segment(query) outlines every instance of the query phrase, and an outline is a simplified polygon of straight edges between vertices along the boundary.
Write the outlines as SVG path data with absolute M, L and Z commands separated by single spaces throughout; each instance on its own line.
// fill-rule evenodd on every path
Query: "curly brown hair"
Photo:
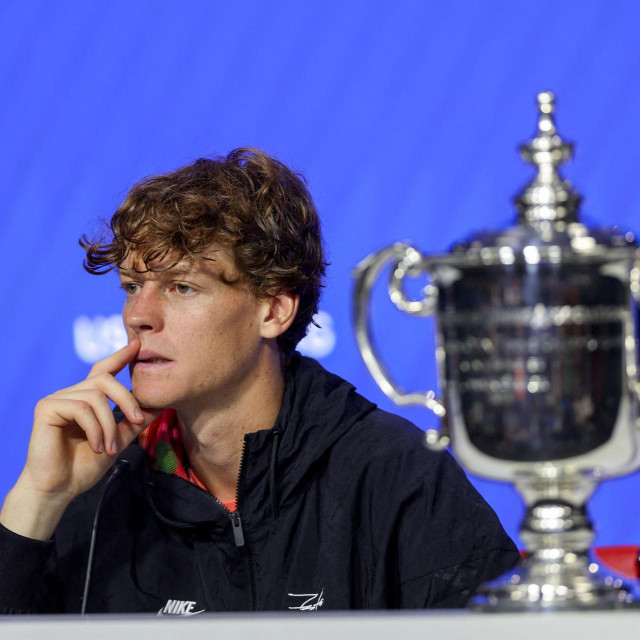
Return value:
M 132 251 L 148 271 L 169 269 L 185 258 L 198 258 L 214 242 L 230 250 L 242 279 L 259 299 L 283 292 L 293 292 L 300 296 L 299 309 L 292 325 L 277 341 L 282 355 L 288 357 L 305 334 L 317 311 L 326 266 L 319 218 L 303 177 L 260 150 L 249 148 L 232 150 L 226 157 L 202 158 L 169 174 L 149 177 L 134 185 L 108 224 L 108 239 L 81 237 L 80 244 L 86 250 L 85 269 L 93 274 L 103 274 L 120 265 Z

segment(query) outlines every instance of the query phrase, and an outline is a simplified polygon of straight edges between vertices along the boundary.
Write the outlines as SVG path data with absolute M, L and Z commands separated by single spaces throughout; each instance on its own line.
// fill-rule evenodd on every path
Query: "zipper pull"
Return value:
M 245 543 L 244 536 L 241 519 L 238 511 L 233 511 L 230 515 L 235 543 L 236 547 L 242 547 Z

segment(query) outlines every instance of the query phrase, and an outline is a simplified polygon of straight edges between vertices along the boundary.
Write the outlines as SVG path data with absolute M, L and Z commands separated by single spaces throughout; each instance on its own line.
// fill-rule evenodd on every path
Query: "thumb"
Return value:
M 142 408 L 145 420 L 140 424 L 131 422 L 125 417 L 117 424 L 118 440 L 118 451 L 122 451 L 126 447 L 156 419 L 162 414 L 163 409 L 148 409 Z

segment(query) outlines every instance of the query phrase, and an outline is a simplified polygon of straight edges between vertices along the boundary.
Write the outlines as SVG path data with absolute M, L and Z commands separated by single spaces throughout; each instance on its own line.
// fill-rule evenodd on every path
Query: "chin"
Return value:
M 144 389 L 136 388 L 136 384 L 132 386 L 132 393 L 142 408 L 153 410 L 164 409 L 171 406 L 175 398 L 173 394 L 145 391 Z

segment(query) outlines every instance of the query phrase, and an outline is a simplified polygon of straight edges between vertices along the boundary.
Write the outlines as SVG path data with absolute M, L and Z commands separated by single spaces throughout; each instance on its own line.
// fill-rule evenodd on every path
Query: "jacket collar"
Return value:
M 256 526 L 277 516 L 279 510 L 296 491 L 298 487 L 313 470 L 315 465 L 356 422 L 377 407 L 356 393 L 353 386 L 339 377 L 330 373 L 314 360 L 296 353 L 291 359 L 285 375 L 285 386 L 282 405 L 275 425 L 270 429 L 246 434 L 238 491 L 238 507 L 244 523 L 251 523 Z M 229 525 L 229 515 L 215 499 L 199 488 L 177 477 L 157 472 L 146 472 L 144 476 L 146 497 L 163 520 L 175 527 L 205 526 L 218 527 Z

